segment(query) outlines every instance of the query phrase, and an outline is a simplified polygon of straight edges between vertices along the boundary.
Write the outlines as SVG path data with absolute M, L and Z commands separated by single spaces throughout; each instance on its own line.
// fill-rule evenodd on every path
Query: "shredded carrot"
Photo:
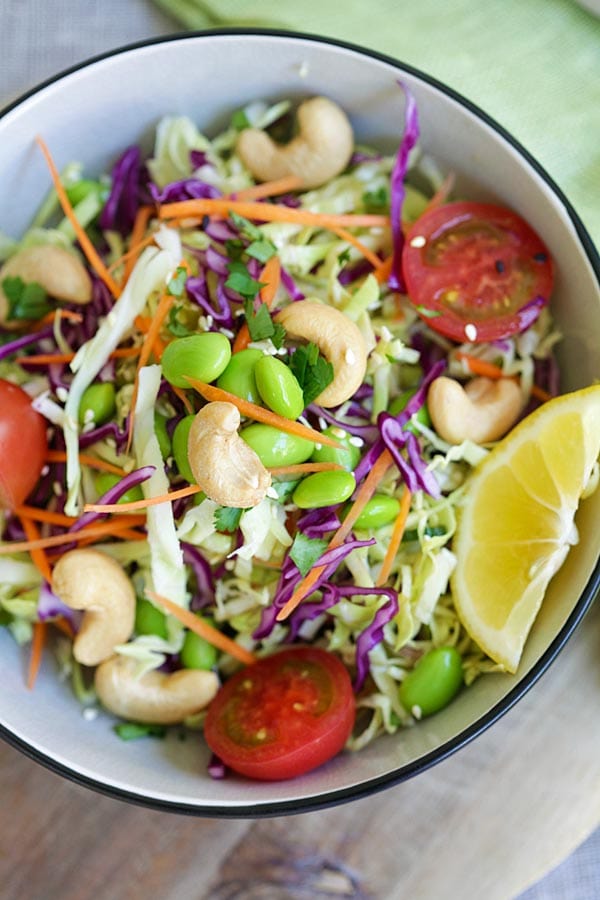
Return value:
M 190 496 L 202 491 L 198 485 L 190 485 L 187 487 L 170 492 L 166 494 L 127 503 L 109 504 L 86 504 L 84 507 L 84 512 L 97 512 L 101 513 L 124 512 L 145 509 L 148 507 Z
M 127 529 L 120 526 L 115 533 L 115 536 L 122 540 L 133 541 L 147 541 L 148 537 L 146 533 L 138 531 L 134 529 Z M 87 546 L 97 543 L 97 537 L 94 536 L 90 537 L 86 537 L 77 542 L 81 548 Z
M 222 651 L 229 654 L 245 664 L 251 664 L 256 662 L 256 656 L 244 648 L 190 611 L 178 605 L 169 599 L 150 590 L 146 590 L 146 596 L 160 605 L 189 629 Z
M 328 550 L 341 546 L 368 501 L 373 495 L 378 485 L 393 462 L 393 458 L 386 448 L 379 456 L 358 490 L 352 505 L 339 528 L 334 534 L 328 545 Z M 276 617 L 278 621 L 285 620 L 310 593 L 312 589 L 325 569 L 324 565 L 313 567 L 299 584 L 286 604 L 279 612 Z
M 27 681 L 27 686 L 30 691 L 34 688 L 41 663 L 43 650 L 46 640 L 47 622 L 36 621 L 33 626 L 33 636 L 31 646 L 31 653 L 29 661 Z
M 118 297 L 120 293 L 120 288 L 112 277 L 88 236 L 78 220 L 60 179 L 60 175 L 46 143 L 40 136 L 36 136 L 36 140 L 44 156 L 51 175 L 55 190 L 65 215 L 72 225 L 81 248 L 90 265 L 112 293 L 114 297 Z
M 268 471 L 274 476 L 290 475 L 303 475 L 317 472 L 342 470 L 344 466 L 331 462 L 308 462 L 298 464 L 276 467 L 268 467 Z
M 39 354 L 27 356 L 20 356 L 15 358 L 15 361 L 20 364 L 33 365 L 41 365 L 45 366 L 57 363 L 70 363 L 73 359 L 76 353 L 67 353 L 61 354 L 58 353 L 54 354 Z M 140 351 L 140 347 L 130 347 L 126 348 L 118 348 L 109 355 L 109 359 L 125 358 L 137 356 Z
M 39 320 L 39 324 L 53 324 L 56 318 L 64 319 L 76 323 L 83 321 L 83 317 L 81 314 L 71 310 L 57 308 L 46 314 Z
M 191 402 L 184 389 L 171 385 L 171 389 L 175 395 L 179 398 L 182 403 L 188 414 L 194 414 L 194 408 Z
M 393 562 L 397 554 L 404 532 L 412 498 L 410 490 L 405 486 L 401 500 L 399 513 L 395 521 L 389 543 L 383 560 L 381 569 L 375 583 L 377 587 L 384 585 L 389 576 Z
M 49 621 L 50 623 L 63 633 L 72 639 L 75 635 L 74 629 L 68 619 L 63 616 L 59 616 Z
M 21 552 L 31 552 L 35 550 L 56 547 L 72 542 L 79 543 L 90 537 L 102 537 L 110 534 L 119 537 L 124 530 L 129 530 L 111 521 L 107 521 L 99 524 L 84 528 L 76 532 L 70 532 L 39 539 L 16 542 L 9 542 L 0 544 L 0 556 Z
M 427 204 L 421 215 L 428 213 L 445 203 L 455 184 L 455 175 L 453 172 L 449 172 L 446 176 L 438 189 L 431 198 Z
M 81 452 L 78 457 L 81 464 L 100 471 L 104 471 L 124 477 L 127 473 L 122 468 L 98 458 L 89 455 Z M 67 461 L 67 456 L 65 451 L 53 450 L 48 450 L 46 456 L 47 462 L 63 463 Z
M 351 233 L 342 227 L 331 227 L 331 230 L 341 239 L 355 247 L 373 266 L 377 270 L 380 266 L 382 262 L 380 258 L 369 248 Z
M 275 180 L 258 184 L 252 187 L 240 190 L 231 195 L 231 199 L 238 201 L 255 201 L 261 199 L 275 196 L 303 189 L 303 184 L 302 179 L 292 174 Z
M 341 449 L 341 445 L 328 436 L 314 430 L 294 420 L 288 419 L 275 413 L 217 387 L 186 376 L 186 380 L 209 402 L 214 401 L 229 402 L 237 407 L 241 415 L 272 426 L 280 430 L 314 442 Z
M 473 374 L 492 379 L 509 378 L 516 381 L 516 376 L 505 375 L 507 374 L 498 366 L 461 351 L 457 351 L 455 355 L 457 359 L 464 361 Z M 536 385 L 532 385 L 531 390 L 532 395 L 543 402 L 552 399 L 552 395 Z
M 280 571 L 282 566 L 281 562 L 276 562 L 255 557 L 253 559 L 253 564 L 260 566 L 260 567 Z
M 51 569 L 43 549 L 36 546 L 32 546 L 27 548 L 34 564 L 46 582 L 51 583 L 52 577 Z M 28 542 L 35 545 L 41 539 L 39 531 L 36 524 L 32 520 L 25 516 L 19 516 L 22 527 Z
M 380 262 L 373 274 L 379 284 L 387 282 L 391 274 L 393 265 L 393 254 Z
M 138 210 L 135 218 L 130 239 L 129 250 L 122 258 L 126 263 L 122 281 L 122 287 L 126 284 L 130 276 L 141 250 L 154 241 L 154 234 L 144 238 L 145 233 L 148 223 L 153 211 L 151 206 L 141 206 Z
M 24 505 L 14 508 L 14 513 L 20 517 L 24 517 L 31 520 L 56 525 L 60 525 L 69 527 L 77 521 L 77 517 L 68 516 L 63 513 L 53 511 L 38 509 L 35 507 Z
M 260 291 L 259 295 L 261 302 L 270 308 L 276 295 L 280 283 L 281 273 L 281 267 L 278 255 L 273 255 L 266 263 L 260 275 L 260 282 L 264 285 Z M 247 347 L 251 339 L 247 323 L 244 322 L 240 328 L 233 343 L 232 352 L 236 353 Z
M 373 214 L 326 214 L 269 203 L 236 201 L 225 198 L 191 199 L 162 205 L 158 215 L 162 219 L 172 219 L 196 217 L 203 217 L 207 215 L 226 215 L 233 211 L 246 218 L 258 221 L 279 221 L 306 226 L 312 226 L 325 229 L 343 227 L 389 227 L 390 221 L 388 216 Z
M 155 242 L 155 235 L 152 234 L 147 236 L 133 245 L 130 250 L 123 254 L 109 266 L 108 271 L 112 273 L 129 260 L 136 260 L 141 250 Z M 122 285 L 124 288 L 125 278 L 123 278 Z M 133 269 L 133 263 L 131 267 Z

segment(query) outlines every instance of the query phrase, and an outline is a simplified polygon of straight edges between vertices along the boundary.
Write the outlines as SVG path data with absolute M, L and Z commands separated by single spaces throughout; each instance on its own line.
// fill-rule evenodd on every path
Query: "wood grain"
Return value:
M 595 607 L 554 666 L 517 706 L 473 744 L 443 763 L 404 784 L 355 803 L 306 814 L 255 821 L 208 820 L 150 811 L 101 796 L 56 776 L 5 745 L 0 746 L 0 892 L 3 900 L 132 900 L 154 897 L 164 900 L 293 900 L 352 897 L 361 900 L 390 900 L 407 897 L 432 900 L 444 897 L 511 899 L 565 858 L 600 822 L 600 609 Z

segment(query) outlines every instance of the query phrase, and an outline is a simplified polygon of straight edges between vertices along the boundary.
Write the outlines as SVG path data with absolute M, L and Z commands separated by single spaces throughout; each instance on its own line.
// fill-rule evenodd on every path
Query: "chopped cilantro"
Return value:
M 21 320 L 38 319 L 52 309 L 47 294 L 43 287 L 37 282 L 24 282 L 20 276 L 6 276 L 2 282 L 2 288 L 9 304 L 7 320 Z
M 363 202 L 367 210 L 379 212 L 383 210 L 387 210 L 390 202 L 388 190 L 384 185 L 373 191 L 368 191 L 363 194 Z
M 225 250 L 230 261 L 236 261 L 240 260 L 245 250 L 244 242 L 240 239 L 228 239 L 225 243 Z
M 177 306 L 170 309 L 167 325 L 168 330 L 176 337 L 184 337 L 196 333 L 187 328 L 187 327 L 178 317 L 179 313 L 183 307 Z
M 225 285 L 238 293 L 243 297 L 249 299 L 253 299 L 264 285 L 252 277 L 244 263 L 238 260 L 229 261 L 227 268 L 230 273 Z
M 303 391 L 305 406 L 309 405 L 333 380 L 334 371 L 332 364 L 319 354 L 319 348 L 313 343 L 298 347 L 291 356 L 289 365 Z
M 260 239 L 252 242 L 246 249 L 246 253 L 260 262 L 265 263 L 277 253 L 276 248 L 269 240 Z
M 268 308 L 265 303 L 261 303 L 256 310 L 252 301 L 247 299 L 244 305 L 244 309 L 249 332 L 252 341 L 258 341 L 270 338 L 275 347 L 280 348 L 283 344 L 285 336 L 285 330 L 282 325 L 274 323 L 272 319 Z
M 151 737 L 164 738 L 166 731 L 166 727 L 155 724 L 146 724 L 131 722 L 123 722 L 112 727 L 118 737 L 125 741 L 137 739 L 149 736 Z
M 219 532 L 234 533 L 239 527 L 241 516 L 244 511 L 242 508 L 226 507 L 221 506 L 216 509 L 214 515 L 214 527 Z
M 187 271 L 182 265 L 176 269 L 175 273 L 171 278 L 167 285 L 167 293 L 175 297 L 180 297 L 184 294 L 187 277 Z
M 344 265 L 350 261 L 351 255 L 349 248 L 347 248 L 339 254 L 337 258 L 340 265 Z
M 289 555 L 298 568 L 303 577 L 306 575 L 326 549 L 328 545 L 328 541 L 321 539 L 314 539 L 307 537 L 303 532 L 297 531 L 293 543 L 289 551 Z
M 420 315 L 426 318 L 434 318 L 440 316 L 442 313 L 436 310 L 432 310 L 422 305 L 418 305 L 416 308 Z
M 231 210 L 229 216 L 232 222 L 241 234 L 250 241 L 257 241 L 262 239 L 262 234 L 259 228 L 248 219 Z

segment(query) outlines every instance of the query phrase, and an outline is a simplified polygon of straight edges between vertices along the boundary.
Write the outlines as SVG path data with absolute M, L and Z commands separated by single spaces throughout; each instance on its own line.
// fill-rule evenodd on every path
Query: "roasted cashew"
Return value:
M 484 443 L 494 441 L 506 434 L 518 418 L 523 406 L 522 394 L 518 385 L 513 381 L 507 378 L 495 380 L 483 377 L 477 377 L 468 382 L 464 388 L 455 380 L 442 376 L 433 381 L 428 391 L 427 406 L 434 427 L 439 435 L 451 444 L 459 444 L 466 440 L 470 440 L 476 443 Z
M 271 476 L 257 455 L 239 435 L 240 413 L 233 404 L 226 402 L 210 402 L 198 412 L 190 429 L 188 440 L 188 458 L 191 470 L 198 485 L 210 499 L 222 506 L 242 508 L 249 508 L 258 505 L 265 496 L 271 484 Z
M 333 380 L 315 400 L 315 403 L 327 408 L 335 407 L 352 397 L 364 380 L 367 362 L 367 352 L 364 339 L 357 325 L 341 311 L 318 301 L 308 299 L 292 303 L 279 312 L 276 318 L 285 328 L 291 339 L 302 339 L 316 344 L 323 355 L 333 365 L 334 375 Z
M 347 116 L 339 106 L 327 98 L 319 96 L 305 101 L 298 107 L 297 116 L 299 133 L 288 144 L 282 145 L 275 143 L 265 131 L 251 128 L 242 131 L 237 141 L 237 151 L 242 161 L 257 180 L 263 182 L 278 179 L 292 174 L 301 178 L 304 189 L 318 187 L 342 172 L 349 162 L 354 146 L 353 131 Z
M 152 670 L 137 678 L 135 672 L 137 662 L 124 656 L 115 655 L 98 666 L 95 673 L 95 687 L 99 700 L 106 709 L 118 716 L 128 720 L 152 724 L 176 724 L 204 709 L 216 694 L 219 684 L 216 674 L 211 671 L 195 669 L 182 669 L 170 674 Z
M 55 245 L 44 244 L 25 248 L 18 251 L 6 261 L 0 270 L 0 324 L 7 328 L 18 328 L 28 324 L 23 320 L 7 320 L 10 307 L 9 302 L 2 288 L 3 280 L 8 277 L 19 277 L 26 283 L 37 282 L 50 297 L 60 301 L 78 304 L 86 304 L 92 300 L 92 281 L 84 266 L 75 254 Z
M 53 569 L 52 590 L 66 605 L 74 609 L 85 611 L 81 625 L 73 644 L 74 658 L 83 665 L 94 666 L 111 656 L 115 646 L 128 640 L 133 630 L 136 598 L 133 586 L 120 565 L 110 557 L 92 548 L 81 548 L 65 552 Z

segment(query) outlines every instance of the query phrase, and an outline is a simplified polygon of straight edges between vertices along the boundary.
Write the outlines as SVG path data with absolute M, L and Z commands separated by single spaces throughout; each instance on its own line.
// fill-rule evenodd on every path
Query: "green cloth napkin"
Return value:
M 377 50 L 409 64 L 441 80 L 484 109 L 532 153 L 569 198 L 596 242 L 600 247 L 600 20 L 569 0 L 352 0 L 213 0 L 153 0 L 185 28 L 200 29 L 235 25 L 275 27 L 337 38 Z

